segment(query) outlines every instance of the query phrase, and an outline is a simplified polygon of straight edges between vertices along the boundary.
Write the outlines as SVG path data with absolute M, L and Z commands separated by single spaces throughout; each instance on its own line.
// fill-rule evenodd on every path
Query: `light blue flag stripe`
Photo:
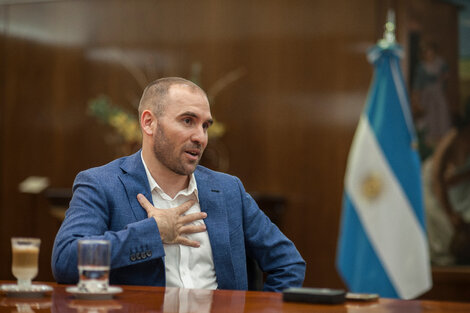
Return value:
M 394 298 L 399 298 L 385 271 L 381 263 L 372 247 L 368 238 L 362 227 L 356 227 L 361 224 L 351 201 L 346 192 L 344 195 L 344 211 L 341 221 L 341 230 L 343 230 L 338 248 L 337 267 L 342 270 L 342 277 L 344 281 L 349 282 L 348 286 L 351 291 L 369 293 L 377 293 L 383 296 Z
M 414 133 L 414 129 L 410 127 L 406 120 L 405 116 L 410 115 L 409 108 L 409 104 L 405 102 L 405 108 L 396 104 L 401 103 L 407 99 L 400 99 L 398 92 L 400 90 L 406 94 L 406 90 L 401 71 L 396 71 L 396 82 L 392 74 L 392 68 L 399 68 L 399 57 L 396 50 L 389 49 L 382 51 L 384 55 L 376 60 L 374 78 L 370 96 L 367 106 L 365 110 L 378 141 L 389 164 L 401 185 L 405 193 L 413 208 L 418 220 L 425 231 L 425 220 L 423 208 L 419 156 L 416 149 L 411 149 L 416 139 Z

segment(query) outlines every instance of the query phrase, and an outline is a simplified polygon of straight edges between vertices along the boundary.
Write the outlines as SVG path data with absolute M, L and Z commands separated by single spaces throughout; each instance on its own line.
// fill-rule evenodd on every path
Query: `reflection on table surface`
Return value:
M 50 311 L 52 305 L 52 301 L 50 296 L 39 298 L 27 298 L 21 299 L 23 298 L 6 297 L 2 296 L 0 299 L 0 312 L 36 312 L 40 310 L 42 312 L 46 311 L 46 312 Z
M 0 313 L 7 312 L 74 312 L 87 313 L 128 312 L 176 312 L 180 313 L 195 312 L 199 313 L 212 312 L 308 312 L 353 313 L 368 312 L 372 313 L 381 312 L 393 313 L 397 312 L 418 312 L 422 313 L 429 312 L 470 312 L 470 303 L 447 302 L 441 301 L 411 301 L 387 299 L 380 299 L 374 302 L 348 302 L 338 305 L 326 305 L 286 302 L 282 302 L 282 294 L 269 292 L 251 292 L 227 290 L 207 290 L 134 286 L 122 286 L 123 292 L 108 300 L 81 300 L 66 292 L 66 285 L 60 285 L 53 283 L 44 283 L 54 287 L 53 292 L 41 298 L 16 298 L 0 295 Z M 0 284 L 12 282 L 0 282 Z

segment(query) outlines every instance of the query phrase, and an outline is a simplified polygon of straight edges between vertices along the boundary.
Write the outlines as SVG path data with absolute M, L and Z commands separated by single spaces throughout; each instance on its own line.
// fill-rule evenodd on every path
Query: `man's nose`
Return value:
M 203 146 L 205 146 L 207 142 L 207 132 L 204 128 L 200 127 L 197 127 L 193 132 L 191 138 L 192 141 L 202 145 Z

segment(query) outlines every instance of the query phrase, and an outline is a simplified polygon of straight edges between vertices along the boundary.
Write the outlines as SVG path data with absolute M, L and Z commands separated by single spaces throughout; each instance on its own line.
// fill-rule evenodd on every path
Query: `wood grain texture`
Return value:
M 281 228 L 294 241 L 307 263 L 305 286 L 344 287 L 336 272 L 334 263 L 343 189 L 343 180 L 349 148 L 367 93 L 372 76 L 372 68 L 365 58 L 366 50 L 382 35 L 385 9 L 390 1 L 372 0 L 291 0 L 232 1 L 204 0 L 200 1 L 112 0 L 93 0 L 42 2 L 0 5 L 0 73 L 1 77 L 0 160 L 0 278 L 12 279 L 10 268 L 9 237 L 16 235 L 40 236 L 43 240 L 39 280 L 51 280 L 50 253 L 58 223 L 48 212 L 48 203 L 43 197 L 23 194 L 18 191 L 18 184 L 31 175 L 48 177 L 52 187 L 71 187 L 75 175 L 81 170 L 106 163 L 121 155 L 111 129 L 87 114 L 87 101 L 103 93 L 126 110 L 133 113 L 142 91 L 142 81 L 150 81 L 162 76 L 190 77 L 193 66 L 201 65 L 200 84 L 206 90 L 232 70 L 240 70 L 245 74 L 215 96 L 212 106 L 212 114 L 228 128 L 221 142 L 229 157 L 228 172 L 241 178 L 249 192 L 280 195 L 288 201 Z M 407 1 L 392 1 L 397 8 L 398 37 L 406 41 L 410 17 L 417 10 L 426 14 L 442 9 L 439 1 L 419 0 L 425 7 L 411 8 Z M 456 23 L 447 23 L 454 12 L 448 7 L 445 19 L 417 18 L 423 26 L 434 23 L 439 37 L 446 37 L 446 56 L 450 58 L 456 46 L 456 35 L 447 36 L 449 29 L 455 31 Z
M 352 311 L 357 312 L 397 313 L 408 312 L 436 313 L 469 312 L 470 304 L 466 303 L 443 301 L 420 301 L 388 299 L 382 298 L 377 301 L 367 302 L 347 301 L 343 304 L 316 304 L 296 302 L 283 302 L 282 293 L 229 290 L 207 290 L 168 288 L 143 286 L 122 286 L 123 292 L 116 295 L 113 299 L 105 300 L 84 300 L 76 299 L 65 290 L 68 286 L 49 283 L 53 288 L 51 294 L 43 298 L 29 299 L 2 297 L 0 309 L 0 313 L 9 312 L 18 307 L 25 309 L 38 309 L 42 312 L 113 311 L 136 312 L 176 312 L 180 311 L 211 312 L 257 312 L 276 312 L 291 313 L 314 312 L 344 313 Z M 0 281 L 0 283 L 11 283 L 11 281 Z

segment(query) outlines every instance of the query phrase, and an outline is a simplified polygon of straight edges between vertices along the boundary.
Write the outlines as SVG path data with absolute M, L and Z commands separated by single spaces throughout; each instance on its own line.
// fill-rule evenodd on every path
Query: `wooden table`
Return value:
M 282 294 L 267 292 L 251 292 L 224 290 L 211 291 L 207 290 L 196 290 L 171 288 L 133 286 L 121 286 L 124 291 L 116 296 L 111 300 L 94 301 L 90 300 L 78 300 L 65 291 L 66 286 L 53 283 L 46 283 L 54 288 L 52 293 L 42 298 L 23 299 L 0 296 L 0 313 L 9 312 L 95 312 L 103 313 L 108 312 L 195 312 L 199 313 L 210 312 L 221 312 L 225 313 L 238 312 L 328 312 L 332 313 L 339 312 L 350 313 L 369 312 L 373 313 L 384 312 L 390 313 L 415 312 L 423 313 L 428 312 L 470 312 L 470 303 L 415 300 L 411 301 L 384 299 L 369 303 L 349 302 L 339 305 L 326 305 L 282 302 Z

